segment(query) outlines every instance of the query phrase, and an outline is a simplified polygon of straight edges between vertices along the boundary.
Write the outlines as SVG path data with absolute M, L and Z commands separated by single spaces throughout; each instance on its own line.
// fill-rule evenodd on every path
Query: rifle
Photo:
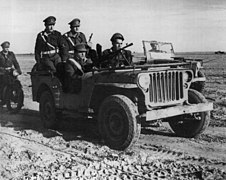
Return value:
M 123 50 L 133 45 L 133 43 L 131 43 L 127 45 L 113 52 L 112 52 L 109 54 L 102 56 L 102 62 L 104 62 L 108 60 L 109 58 L 113 58 L 114 57 Z
M 93 34 L 92 32 L 89 38 L 88 42 L 92 42 L 91 41 Z

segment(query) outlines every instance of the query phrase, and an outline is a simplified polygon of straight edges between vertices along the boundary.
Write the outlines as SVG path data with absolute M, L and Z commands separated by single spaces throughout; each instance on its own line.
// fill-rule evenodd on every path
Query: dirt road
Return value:
M 18 115 L 10 114 L 4 107 L 0 111 L 0 179 L 93 179 L 226 179 L 226 133 L 224 124 L 220 123 L 216 127 L 216 122 L 211 125 L 199 139 L 187 139 L 174 136 L 167 124 L 164 124 L 157 128 L 142 129 L 142 133 L 138 143 L 133 148 L 126 152 L 120 152 L 112 150 L 102 144 L 98 132 L 95 121 L 91 119 L 87 120 L 79 119 L 66 118 L 60 122 L 57 130 L 49 130 L 42 127 L 37 109 L 39 105 L 28 101 L 25 102 L 25 107 Z

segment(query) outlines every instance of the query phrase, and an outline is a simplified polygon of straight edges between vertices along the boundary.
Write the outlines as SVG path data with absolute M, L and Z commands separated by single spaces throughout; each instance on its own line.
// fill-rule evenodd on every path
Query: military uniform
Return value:
M 46 30 L 44 30 L 37 35 L 35 47 L 35 58 L 38 64 L 42 64 L 44 67 L 44 69 L 53 70 L 51 71 L 56 72 L 56 67 L 58 63 L 62 61 L 63 57 L 65 54 L 65 44 L 66 44 L 63 38 L 62 37 L 61 33 L 55 30 L 54 30 L 51 32 L 46 32 Z M 45 25 L 54 25 L 56 20 L 55 17 L 51 16 L 47 18 L 42 22 L 45 22 Z
M 16 58 L 14 53 L 10 51 L 9 51 L 6 53 L 5 54 L 2 50 L 0 53 L 0 68 L 3 72 L 5 68 L 11 67 L 15 66 L 14 67 L 18 72 L 20 74 L 22 73 L 18 62 Z
M 115 53 L 114 52 L 112 48 L 111 49 L 107 49 L 103 51 L 103 58 L 104 62 L 102 63 L 102 67 L 110 67 L 108 66 L 114 67 L 118 67 L 131 65 L 132 61 L 132 56 L 131 51 L 127 50 L 123 50 L 116 55 L 111 55 Z
M 63 35 L 64 38 L 67 43 L 66 42 L 66 46 L 67 58 L 73 58 L 74 56 L 74 49 L 76 44 L 80 44 L 82 43 L 87 44 L 87 41 L 85 36 L 84 33 L 80 32 L 73 33 L 72 30 L 68 32 Z M 68 23 L 72 29 L 74 27 L 79 27 L 80 25 L 80 20 L 76 18 L 77 19 L 74 19 L 70 22 Z
M 91 60 L 92 59 L 86 59 L 85 63 L 80 57 L 76 55 L 76 52 L 87 52 L 86 48 L 84 44 L 77 44 L 75 47 L 75 54 L 74 58 L 71 58 L 67 59 L 65 66 L 65 74 L 64 87 L 64 91 L 73 93 L 74 92 L 79 92 L 81 87 L 81 77 L 83 74 L 84 73 L 91 71 L 93 64 Z
M 124 66 L 131 65 L 132 61 L 132 56 L 131 51 L 127 50 L 122 50 L 116 54 L 114 53 L 115 51 L 112 46 L 112 48 L 104 50 L 103 53 L 101 66 L 104 67 L 119 67 Z M 123 42 L 124 38 L 121 33 L 115 33 L 111 38 L 112 43 L 117 39 L 121 39 Z
M 5 51 L 1 51 L 0 54 L 0 72 L 4 73 L 5 72 L 5 68 L 13 67 L 14 65 L 14 67 L 20 75 L 22 73 L 18 62 L 16 58 L 14 53 L 10 51 L 4 52 Z M 4 78 L 4 75 L 0 75 L 0 96 L 1 94 L 2 88 L 5 83 L 7 83 L 8 80 Z M 10 43 L 8 41 L 1 43 L 2 48 L 9 48 Z M 1 96 L 0 98 L 1 100 Z

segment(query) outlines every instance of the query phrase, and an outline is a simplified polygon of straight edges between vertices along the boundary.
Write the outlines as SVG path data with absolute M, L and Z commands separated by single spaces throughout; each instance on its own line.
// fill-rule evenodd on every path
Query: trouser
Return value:
M 2 98 L 3 93 L 3 89 L 5 85 L 6 85 L 8 80 L 6 80 L 8 79 L 3 76 L 5 75 L 0 75 L 0 100 L 2 100 L 3 96 Z
M 46 56 L 46 57 L 44 56 L 41 60 L 41 64 L 47 69 L 53 71 L 51 72 L 56 72 L 56 70 L 57 64 L 61 62 L 61 56 L 60 58 L 59 54 L 56 54 L 50 57 Z

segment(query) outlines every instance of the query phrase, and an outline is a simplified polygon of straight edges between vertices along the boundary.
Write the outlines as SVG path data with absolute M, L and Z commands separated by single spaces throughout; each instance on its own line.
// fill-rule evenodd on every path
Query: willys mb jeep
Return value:
M 33 70 L 31 74 L 33 100 L 39 102 L 39 109 L 41 118 L 45 126 L 48 128 L 54 127 L 59 114 L 71 112 L 85 116 L 90 116 L 97 117 L 100 134 L 106 145 L 113 149 L 120 150 L 124 150 L 132 146 L 138 139 L 142 128 L 147 122 L 154 123 L 158 120 L 168 122 L 175 133 L 179 136 L 188 137 L 195 137 L 202 133 L 208 125 L 210 118 L 210 111 L 213 107 L 212 103 L 208 103 L 202 94 L 195 90 L 190 88 L 194 78 L 194 73 L 189 62 L 185 62 L 165 61 L 164 63 L 146 62 L 137 62 L 128 66 L 94 69 L 90 72 L 85 73 L 81 78 L 81 88 L 79 92 L 75 93 L 64 93 L 62 83 L 56 76 L 49 72 Z
M 172 43 L 168 42 L 150 41 L 141 41 L 143 42 L 144 54 L 148 61 L 155 61 L 159 63 L 162 63 L 167 60 L 173 60 L 176 62 L 190 62 L 189 66 L 191 66 L 187 68 L 191 68 L 193 71 L 194 77 L 192 80 L 192 82 L 190 88 L 193 89 L 194 89 L 202 93 L 205 87 L 205 83 L 206 79 L 203 70 L 202 72 L 203 66 L 203 60 L 201 59 L 199 59 L 180 57 L 175 53 Z

